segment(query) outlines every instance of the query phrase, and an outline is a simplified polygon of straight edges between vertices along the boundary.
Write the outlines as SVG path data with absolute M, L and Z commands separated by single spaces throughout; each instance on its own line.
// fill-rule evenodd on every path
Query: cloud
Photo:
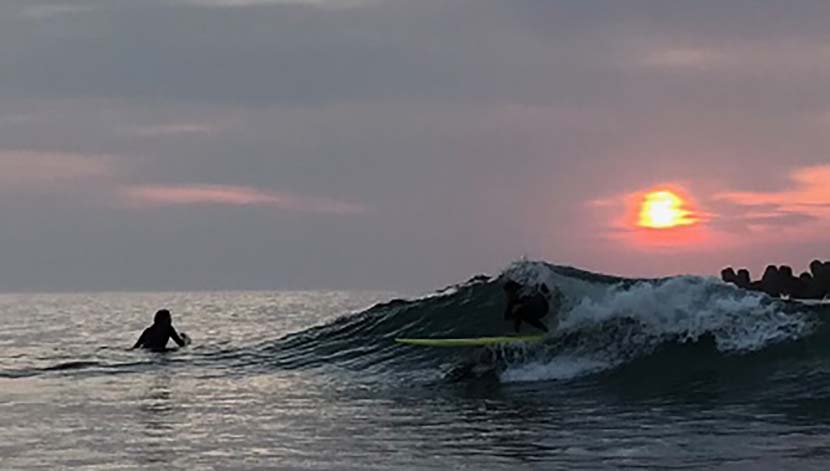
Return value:
M 27 5 L 19 15 L 25 18 L 38 20 L 45 19 L 61 15 L 71 14 L 89 11 L 92 9 L 92 5 L 49 4 Z
M 226 8 L 256 6 L 261 5 L 273 5 L 290 4 L 307 5 L 321 8 L 338 9 L 342 9 L 358 7 L 371 3 L 379 1 L 380 0 L 179 0 L 179 3 L 199 6 L 214 7 L 222 7 Z
M 139 208 L 173 206 L 209 205 L 228 206 L 260 206 L 301 212 L 337 214 L 355 214 L 364 212 L 365 208 L 359 205 L 327 198 L 307 196 L 286 192 L 276 192 L 241 186 L 192 184 L 194 185 L 150 185 L 128 186 L 121 189 L 121 193 L 132 207 Z
M 5 126 L 24 124 L 33 120 L 35 115 L 32 113 L 14 113 L 10 114 L 0 115 L 0 127 Z
M 612 222 L 606 225 L 606 234 L 612 238 L 622 238 L 636 247 L 649 248 L 664 246 L 675 249 L 701 244 L 704 240 L 720 248 L 741 244 L 750 236 L 755 244 L 770 242 L 786 233 L 803 240 L 813 240 L 823 237 L 830 220 L 830 164 L 799 168 L 791 173 L 789 187 L 783 190 L 750 192 L 730 191 L 715 192 L 713 196 L 700 199 L 700 204 L 693 203 L 695 217 L 699 215 L 701 224 L 694 226 L 695 231 L 674 230 L 661 231 L 639 230 L 635 223 L 643 192 L 637 192 L 590 200 L 587 205 L 593 213 L 602 215 L 598 219 L 605 218 Z M 676 184 L 659 186 L 682 192 L 684 201 L 695 201 L 690 195 Z M 687 182 L 686 188 L 700 187 L 694 182 Z
M 791 187 L 783 191 L 761 192 L 722 192 L 715 197 L 737 205 L 749 211 L 749 216 L 756 217 L 766 217 L 783 214 L 801 214 L 819 220 L 830 220 L 830 165 L 821 165 L 801 168 L 794 171 L 790 174 Z
M 0 97 L 79 99 L 102 98 L 142 101 L 261 106 L 274 105 L 314 105 L 402 99 L 432 100 L 436 102 L 472 100 L 536 102 L 534 94 L 550 92 L 552 74 L 557 84 L 573 89 L 593 84 L 602 89 L 615 82 L 600 71 L 612 71 L 601 63 L 606 54 L 574 49 L 570 42 L 548 41 L 522 25 L 532 14 L 523 6 L 512 9 L 496 2 L 469 0 L 451 4 L 436 1 L 410 2 L 388 1 L 149 0 L 96 2 L 91 14 L 64 16 L 42 29 L 3 22 L 4 7 L 0 4 L 0 66 L 5 66 Z M 576 24 L 551 13 L 552 29 L 563 37 L 584 35 Z M 600 15 L 590 21 L 607 21 Z
M 22 268 L 60 288 L 72 279 L 87 286 L 110 286 L 135 273 L 122 287 L 158 287 L 158 266 L 169 266 L 179 287 L 205 282 L 205 273 L 239 273 L 239 279 L 272 284 L 275 264 L 291 277 L 302 271 L 316 288 L 352 279 L 366 286 L 417 279 L 421 288 L 454 281 L 474 271 L 494 270 L 509 257 L 524 253 L 603 270 L 667 272 L 717 268 L 714 257 L 653 257 L 617 240 L 597 240 L 623 212 L 613 200 L 586 210 L 580 203 L 599 196 L 620 195 L 664 181 L 683 181 L 712 218 L 707 227 L 736 239 L 758 264 L 775 252 L 791 256 L 808 245 L 821 248 L 821 238 L 782 237 L 775 228 L 767 236 L 757 227 L 815 227 L 821 223 L 818 207 L 781 208 L 779 203 L 749 207 L 707 197 L 724 191 L 791 192 L 786 176 L 790 168 L 826 163 L 826 113 L 830 106 L 827 90 L 830 2 L 760 2 L 748 15 L 747 2 L 574 1 L 377 1 L 360 8 L 327 8 L 341 3 L 263 0 L 12 0 L 0 3 L 0 141 L 5 149 L 57 150 L 118 156 L 111 173 L 75 168 L 58 184 L 18 185 L 19 180 L 45 182 L 43 172 L 3 185 L 0 251 L 11 268 L 0 284 L 25 285 Z M 319 217 L 342 203 L 313 196 L 372 205 L 361 217 Z M 37 5 L 89 6 L 83 13 Z M 173 226 L 168 236 L 141 228 Z M 80 263 L 54 262 L 70 255 L 84 256 Z M 725 253 L 720 240 L 708 247 Z
M 715 50 L 703 48 L 662 48 L 647 52 L 643 60 L 643 64 L 650 66 L 670 68 L 686 68 L 703 69 L 723 64 L 726 58 L 723 52 Z
M 58 183 L 109 177 L 115 173 L 114 158 L 108 155 L 94 155 L 60 152 L 41 152 L 22 150 L 0 150 L 0 184 L 5 188 L 51 185 Z
M 115 196 L 117 201 L 131 208 L 155 208 L 173 206 L 207 205 L 212 206 L 252 206 L 267 207 L 296 212 L 328 214 L 357 214 L 365 212 L 366 208 L 360 205 L 331 198 L 303 195 L 291 192 L 266 190 L 253 187 L 215 184 L 147 185 L 131 185 L 127 183 L 129 174 L 123 165 L 116 165 L 117 160 L 115 156 L 21 150 L 17 151 L 0 151 L 0 190 L 17 194 L 65 194 L 70 199 L 81 197 L 86 203 L 111 201 Z
M 137 126 L 129 131 L 133 134 L 142 137 L 157 137 L 202 134 L 212 134 L 217 128 L 211 125 L 199 123 L 176 123 L 174 124 L 143 126 Z
M 784 211 L 754 216 L 749 216 L 744 219 L 745 223 L 752 227 L 765 226 L 763 227 L 782 226 L 794 226 L 817 221 L 819 218 L 809 214 L 794 212 L 788 212 Z
M 805 166 L 791 172 L 788 186 L 781 190 L 773 191 L 725 191 L 714 194 L 707 202 L 715 215 L 712 221 L 712 228 L 745 241 L 750 236 L 754 244 L 779 241 L 783 233 L 794 240 L 808 241 L 826 238 L 826 232 L 830 224 L 830 188 L 826 185 L 830 178 L 830 165 Z
M 703 38 L 698 38 L 704 45 L 661 44 L 663 40 L 656 38 L 650 40 L 651 44 L 646 43 L 641 54 L 640 64 L 647 67 L 680 70 L 708 70 L 722 72 L 727 69 L 733 74 L 737 74 L 742 77 L 749 77 L 761 74 L 768 77 L 791 77 L 797 72 L 797 76 L 809 77 L 813 74 L 830 70 L 827 65 L 830 58 L 830 48 L 824 40 L 808 39 L 769 39 L 733 40 L 727 43 L 710 44 Z

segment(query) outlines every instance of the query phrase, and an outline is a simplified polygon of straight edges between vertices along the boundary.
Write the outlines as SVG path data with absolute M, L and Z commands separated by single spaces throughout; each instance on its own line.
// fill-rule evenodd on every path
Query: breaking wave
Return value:
M 393 301 L 287 337 L 263 347 L 261 352 L 272 365 L 289 368 L 317 367 L 333 364 L 366 372 L 413 371 L 464 372 L 487 370 L 503 382 L 559 380 L 623 370 L 650 359 L 669 368 L 692 367 L 700 361 L 712 362 L 714 358 L 744 358 L 781 346 L 792 346 L 830 336 L 821 322 L 821 312 L 830 312 L 830 305 L 815 306 L 771 298 L 763 294 L 741 290 L 712 278 L 682 276 L 657 279 L 625 279 L 542 262 L 516 262 L 497 277 L 475 277 L 468 282 L 420 299 Z M 503 346 L 472 354 L 466 349 L 410 347 L 394 343 L 395 337 L 468 337 L 503 335 L 512 327 L 502 319 L 504 305 L 501 284 L 506 277 L 528 284 L 544 283 L 559 290 L 564 299 L 559 311 L 549 315 L 558 319 L 558 328 L 540 344 Z

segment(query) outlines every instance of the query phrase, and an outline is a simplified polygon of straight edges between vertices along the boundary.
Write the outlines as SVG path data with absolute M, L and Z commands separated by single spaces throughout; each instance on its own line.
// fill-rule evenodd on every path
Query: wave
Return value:
M 822 318 L 830 313 L 830 304 L 812 304 L 774 299 L 762 293 L 744 291 L 713 278 L 686 276 L 646 279 L 621 278 L 538 261 L 516 261 L 497 276 L 479 276 L 420 298 L 392 300 L 312 328 L 251 346 L 201 345 L 175 356 L 152 355 L 142 358 L 107 356 L 107 362 L 98 362 L 99 357 L 64 359 L 57 363 L 0 372 L 0 378 L 81 371 L 127 372 L 152 367 L 157 363 L 210 366 L 241 374 L 249 370 L 334 368 L 366 375 L 397 375 L 405 381 L 413 376 L 443 380 L 464 380 L 481 377 L 507 383 L 604 377 L 620 375 L 638 380 L 643 377 L 727 365 L 772 365 L 787 357 L 821 362 L 830 358 L 830 327 Z M 512 324 L 503 320 L 504 298 L 501 284 L 509 278 L 531 286 L 542 282 L 562 293 L 562 302 L 554 316 L 559 327 L 539 344 L 516 344 L 480 349 L 415 347 L 395 343 L 394 338 L 499 336 L 510 332 Z
M 822 327 L 821 312 L 830 312 L 828 305 L 815 306 L 771 298 L 761 293 L 744 291 L 713 278 L 682 276 L 654 279 L 631 279 L 599 274 L 544 262 L 522 261 L 513 264 L 496 277 L 480 276 L 427 297 L 411 300 L 394 300 L 262 346 L 260 352 L 271 365 L 287 368 L 302 368 L 334 365 L 370 373 L 430 371 L 451 372 L 450 376 L 478 370 L 493 371 L 502 382 L 513 382 L 568 379 L 625 368 L 645 359 L 677 354 L 673 346 L 702 346 L 698 355 L 741 357 L 777 346 L 800 342 L 818 335 L 830 336 Z M 563 302 L 558 312 L 550 314 L 559 320 L 559 328 L 539 345 L 503 346 L 471 356 L 469 349 L 428 348 L 398 345 L 393 341 L 397 337 L 473 337 L 505 334 L 511 327 L 502 317 L 504 305 L 501 283 L 508 278 L 527 284 L 544 283 L 561 291 Z M 683 352 L 683 361 L 694 364 L 696 355 Z

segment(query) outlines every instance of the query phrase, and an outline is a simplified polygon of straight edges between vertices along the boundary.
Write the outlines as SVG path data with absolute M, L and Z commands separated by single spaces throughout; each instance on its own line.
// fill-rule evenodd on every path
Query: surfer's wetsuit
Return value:
M 154 324 L 143 331 L 136 343 L 132 348 L 138 348 L 140 347 L 155 351 L 165 351 L 168 340 L 171 338 L 182 348 L 186 345 L 185 340 L 180 336 L 172 325 L 172 320 L 169 311 L 165 310 L 161 310 L 156 313 L 154 320 Z
M 545 293 L 550 293 L 547 288 L 543 283 L 534 293 L 522 295 L 520 293 L 522 286 L 516 282 L 508 281 L 504 287 L 505 293 L 508 299 L 505 311 L 505 320 L 513 319 L 514 325 L 514 330 L 518 333 L 522 322 L 526 322 L 536 328 L 546 332 L 550 331 L 540 320 L 548 314 L 550 307 Z

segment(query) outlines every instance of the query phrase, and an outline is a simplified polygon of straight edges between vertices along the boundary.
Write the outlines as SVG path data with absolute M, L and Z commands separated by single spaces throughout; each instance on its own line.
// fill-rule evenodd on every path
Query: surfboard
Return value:
M 516 343 L 529 342 L 538 342 L 544 340 L 544 335 L 526 335 L 522 336 L 481 337 L 477 338 L 397 338 L 394 340 L 398 343 L 417 346 L 444 347 L 469 347 Z

